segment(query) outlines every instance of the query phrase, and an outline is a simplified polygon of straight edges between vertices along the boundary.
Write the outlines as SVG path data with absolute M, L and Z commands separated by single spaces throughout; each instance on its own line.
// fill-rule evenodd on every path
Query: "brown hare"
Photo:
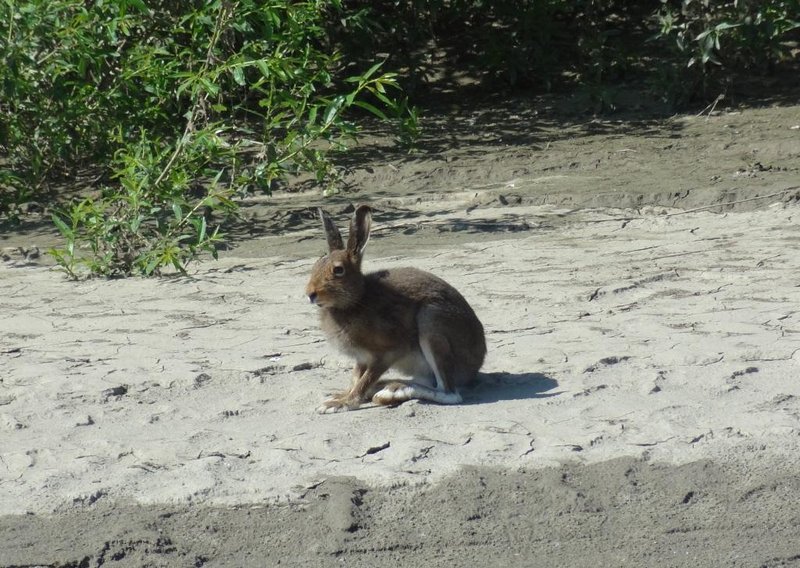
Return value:
M 311 302 L 320 308 L 321 327 L 328 339 L 339 349 L 356 359 L 351 388 L 325 401 L 317 410 L 322 413 L 353 410 L 369 400 L 382 405 L 394 405 L 412 399 L 422 399 L 444 404 L 456 404 L 462 401 L 458 388 L 473 381 L 484 360 L 486 348 L 483 326 L 463 296 L 445 281 L 427 272 L 410 267 L 362 273 L 361 267 L 364 251 L 370 236 L 371 209 L 363 204 L 354 212 L 346 247 L 334 221 L 320 208 L 320 215 L 327 238 L 329 252 L 314 264 L 306 292 Z M 411 381 L 377 382 L 390 367 L 410 377 Z

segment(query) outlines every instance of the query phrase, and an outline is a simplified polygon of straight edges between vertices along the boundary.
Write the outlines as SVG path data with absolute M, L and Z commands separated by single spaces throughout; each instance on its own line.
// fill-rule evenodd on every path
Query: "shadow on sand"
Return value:
M 555 397 L 559 395 L 561 391 L 551 392 L 558 387 L 558 381 L 540 373 L 517 373 L 498 372 L 494 373 L 479 373 L 477 381 L 473 387 L 463 391 L 464 399 L 463 404 L 481 404 L 509 400 L 514 400 Z

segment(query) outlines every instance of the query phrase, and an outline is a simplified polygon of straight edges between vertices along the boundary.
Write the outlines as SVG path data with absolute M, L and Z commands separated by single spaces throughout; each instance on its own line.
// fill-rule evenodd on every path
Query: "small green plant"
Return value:
M 216 247 L 222 239 L 218 224 L 210 229 L 214 216 L 235 211 L 231 189 L 220 184 L 221 172 L 207 184 L 192 186 L 186 185 L 192 181 L 185 171 L 199 171 L 204 153 L 195 151 L 193 161 L 185 148 L 181 159 L 177 158 L 175 148 L 171 153 L 151 142 L 146 133 L 142 133 L 139 145 L 120 150 L 115 163 L 117 185 L 107 187 L 99 197 L 85 198 L 71 204 L 66 211 L 53 214 L 52 219 L 65 241 L 65 246 L 52 249 L 50 253 L 70 277 L 77 278 L 84 272 L 105 276 L 128 275 L 158 275 L 165 266 L 181 272 L 203 251 L 217 257 Z M 205 143 L 208 151 L 213 152 L 215 142 Z M 203 143 L 202 136 L 194 140 L 195 146 Z M 150 179 L 150 175 L 161 172 L 155 180 Z

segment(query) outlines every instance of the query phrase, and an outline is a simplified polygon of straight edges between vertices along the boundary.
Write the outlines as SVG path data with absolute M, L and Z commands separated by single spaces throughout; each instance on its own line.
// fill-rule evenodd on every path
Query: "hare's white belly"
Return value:
M 423 354 L 419 349 L 405 354 L 392 365 L 392 368 L 403 374 L 414 378 L 416 382 L 432 386 L 436 385 L 434 372 Z
M 404 375 L 412 377 L 416 379 L 434 379 L 434 373 L 420 349 L 415 351 L 403 353 L 382 353 L 379 357 L 392 362 L 390 368 Z M 341 351 L 352 357 L 359 363 L 363 365 L 372 365 L 376 360 L 376 354 L 366 349 L 360 349 L 352 345 L 344 344 L 337 345 Z

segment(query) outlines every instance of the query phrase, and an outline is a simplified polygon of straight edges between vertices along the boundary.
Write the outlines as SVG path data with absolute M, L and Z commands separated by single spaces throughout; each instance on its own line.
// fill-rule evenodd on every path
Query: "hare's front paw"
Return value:
M 360 401 L 355 400 L 351 398 L 335 397 L 324 402 L 317 408 L 317 412 L 321 414 L 335 413 L 353 410 L 357 409 L 360 405 Z

